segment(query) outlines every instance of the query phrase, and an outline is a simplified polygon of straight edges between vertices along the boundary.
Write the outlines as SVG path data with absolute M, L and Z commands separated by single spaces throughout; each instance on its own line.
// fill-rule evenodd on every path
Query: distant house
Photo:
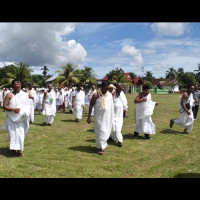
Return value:
M 130 76 L 130 72 L 126 72 L 128 73 L 124 73 L 124 75 L 127 81 L 128 80 L 132 80 L 133 85 L 138 86 L 144 85 L 143 84 L 143 80 L 140 78 L 133 78 Z M 105 76 L 101 79 L 97 79 L 97 83 L 98 81 L 99 83 L 104 80 L 108 80 L 108 78 L 109 77 Z
M 130 80 L 131 80 L 132 84 L 133 82 L 133 87 L 131 86 L 132 87 L 127 87 L 125 90 L 125 92 L 129 92 L 127 91 L 131 92 L 132 89 L 133 92 L 137 91 L 137 88 L 140 88 L 141 89 L 143 84 L 144 84 L 143 80 L 140 78 L 132 78 L 130 74 L 130 72 L 126 72 L 128 73 L 124 73 L 124 75 L 127 81 Z M 105 76 L 101 79 L 97 79 L 97 83 L 100 84 L 102 84 L 100 83 L 104 80 L 108 80 L 108 78 L 109 77 Z
M 180 92 L 180 86 L 181 86 L 179 82 L 174 79 L 165 80 L 163 79 L 155 79 L 150 81 L 153 86 L 157 86 L 159 85 L 164 89 L 169 89 L 169 92 L 174 92 L 172 93 L 176 92 Z

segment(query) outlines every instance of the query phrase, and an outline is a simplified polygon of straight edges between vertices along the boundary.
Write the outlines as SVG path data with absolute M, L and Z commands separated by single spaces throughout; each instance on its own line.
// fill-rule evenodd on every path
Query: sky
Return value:
M 0 23 L 0 67 L 13 63 L 19 64 L 21 61 L 28 64 L 33 71 L 32 74 L 42 74 L 41 68 L 46 65 L 49 70 L 49 74 L 53 75 L 63 65 L 70 63 L 74 65 L 78 65 L 81 70 L 84 66 L 91 67 L 96 75 L 96 78 L 102 78 L 110 71 L 117 67 L 122 69 L 126 72 L 134 72 L 137 76 L 142 76 L 142 67 L 144 77 L 146 72 L 150 70 L 155 78 L 165 77 L 166 71 L 173 66 L 174 69 L 183 68 L 185 72 L 193 72 L 198 69 L 198 64 L 200 64 L 200 23 L 194 23 L 172 22 L 168 23 L 160 22 L 153 23 L 147 22 L 142 23 L 136 22 L 133 23 L 117 22 L 112 23 L 108 22 L 103 23 L 99 22 L 60 23 L 49 22 L 47 23 L 12 23 Z

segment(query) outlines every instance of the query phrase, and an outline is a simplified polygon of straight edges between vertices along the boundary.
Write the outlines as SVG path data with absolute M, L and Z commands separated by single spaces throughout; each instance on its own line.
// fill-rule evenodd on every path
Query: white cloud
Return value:
M 79 43 L 74 40 L 62 41 L 62 35 L 68 35 L 75 30 L 75 25 L 72 23 L 0 23 L 0 57 L 1 61 L 8 62 L 14 62 L 18 63 L 21 61 L 27 63 L 31 66 L 56 65 L 58 67 L 69 62 L 73 64 L 79 64 L 84 62 L 87 53 L 83 46 Z
M 153 23 L 151 26 L 153 32 L 158 36 L 173 36 L 175 37 L 183 35 L 187 29 L 188 24 L 186 23 Z
M 126 45 L 120 50 L 122 51 L 118 54 L 123 57 L 128 57 L 132 60 L 130 60 L 130 65 L 132 66 L 136 66 L 140 65 L 138 66 L 142 65 L 143 61 L 143 58 L 140 50 L 135 48 L 134 46 Z
M 121 55 L 124 56 L 132 56 L 130 57 L 135 56 L 139 53 L 139 49 L 138 51 L 134 46 L 125 45 L 127 46 L 124 46 L 121 50 Z

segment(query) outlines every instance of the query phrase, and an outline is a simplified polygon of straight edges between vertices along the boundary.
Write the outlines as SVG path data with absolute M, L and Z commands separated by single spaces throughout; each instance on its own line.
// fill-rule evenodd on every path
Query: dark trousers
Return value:
M 194 115 L 194 119 L 196 119 L 198 113 L 199 105 L 194 105 L 196 106 L 192 107 L 192 110 Z

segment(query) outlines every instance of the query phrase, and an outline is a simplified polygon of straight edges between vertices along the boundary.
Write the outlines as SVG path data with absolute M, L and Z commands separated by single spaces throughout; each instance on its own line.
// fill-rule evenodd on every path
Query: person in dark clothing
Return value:
M 195 103 L 193 107 L 192 108 L 193 113 L 194 115 L 194 119 L 196 119 L 198 113 L 199 107 L 200 94 L 199 85 L 196 84 L 194 88 L 193 97 L 195 101 Z

